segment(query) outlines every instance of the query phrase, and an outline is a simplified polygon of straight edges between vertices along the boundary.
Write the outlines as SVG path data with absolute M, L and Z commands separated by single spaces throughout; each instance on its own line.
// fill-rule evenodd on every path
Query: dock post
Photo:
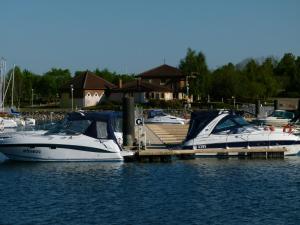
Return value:
M 260 100 L 257 100 L 255 106 L 255 115 L 257 118 L 259 114 L 260 116 L 261 109 L 261 105 Z
M 274 100 L 274 110 L 278 110 L 279 107 L 278 100 Z
M 134 109 L 134 101 L 133 97 L 124 97 L 123 100 L 123 145 L 126 146 L 133 146 L 133 142 L 135 138 L 135 123 Z

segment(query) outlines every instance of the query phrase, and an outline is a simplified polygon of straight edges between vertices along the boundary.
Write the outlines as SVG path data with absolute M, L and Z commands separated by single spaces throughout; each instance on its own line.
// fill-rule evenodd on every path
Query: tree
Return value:
M 197 76 L 194 78 L 193 82 L 189 82 L 190 84 L 190 93 L 194 95 L 195 96 L 201 96 L 203 97 L 207 95 L 209 90 L 208 85 L 209 87 L 209 76 L 208 78 L 209 73 L 208 68 L 206 62 L 205 55 L 201 52 L 198 53 L 190 48 L 188 48 L 187 51 L 185 58 L 180 61 L 179 68 L 182 72 L 184 74 L 187 76 L 193 75 Z
M 47 101 L 51 101 L 55 100 L 58 96 L 59 90 L 61 86 L 70 80 L 72 79 L 71 74 L 69 70 L 67 69 L 62 69 L 52 68 L 50 71 L 46 72 L 39 82 L 39 86 L 40 84 L 42 86 L 38 88 L 43 97 L 47 99 Z
M 295 62 L 296 60 L 294 55 L 290 53 L 286 53 L 279 62 L 276 68 L 275 69 L 275 73 L 277 77 L 281 84 L 283 91 L 281 94 L 285 96 L 293 97 L 296 94 L 292 92 L 298 91 L 299 87 L 295 87 L 293 83 L 295 77 L 296 71 L 296 64 Z

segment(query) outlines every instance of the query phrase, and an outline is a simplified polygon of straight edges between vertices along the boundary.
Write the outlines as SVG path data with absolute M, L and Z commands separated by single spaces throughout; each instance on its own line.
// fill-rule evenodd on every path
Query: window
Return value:
M 87 97 L 90 97 L 91 96 L 90 92 L 87 92 Z
M 97 97 L 98 95 L 98 93 L 95 93 L 94 96 Z
M 165 85 L 166 81 L 166 79 L 161 79 L 160 81 L 160 85 Z
M 161 98 L 164 99 L 165 98 L 165 94 L 164 93 L 160 93 Z
M 89 120 L 65 120 L 60 123 L 59 123 L 53 128 L 48 131 L 45 135 L 49 135 L 54 134 L 63 133 L 71 135 L 80 134 L 85 132 L 91 124 L 91 121 Z
M 243 129 L 244 127 L 249 125 L 249 124 L 245 119 L 240 116 L 235 115 L 233 116 L 227 116 L 220 121 L 216 126 L 213 131 L 213 133 L 217 133 L 224 132 L 229 133 L 227 132 L 232 132 L 236 133 Z
M 156 99 L 159 99 L 160 96 L 159 93 L 156 93 L 155 96 Z
M 97 134 L 97 138 L 104 138 L 104 139 L 108 138 L 107 127 L 107 122 L 102 121 L 98 121 L 96 122 Z

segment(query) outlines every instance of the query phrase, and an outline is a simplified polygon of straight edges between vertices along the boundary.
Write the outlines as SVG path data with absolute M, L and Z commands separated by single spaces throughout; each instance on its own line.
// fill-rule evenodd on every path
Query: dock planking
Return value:
M 134 156 L 132 156 L 125 158 L 125 161 L 129 161 L 152 162 L 170 162 L 173 158 L 180 159 L 192 159 L 203 156 L 207 157 L 211 154 L 212 157 L 225 158 L 235 157 L 244 158 L 248 158 L 252 159 L 256 158 L 263 159 L 280 158 L 284 158 L 284 153 L 286 150 L 286 148 L 280 147 L 276 147 L 272 148 L 242 148 L 220 149 L 205 149 L 185 150 L 179 149 L 175 150 L 161 149 L 151 149 L 143 150 L 136 152 Z

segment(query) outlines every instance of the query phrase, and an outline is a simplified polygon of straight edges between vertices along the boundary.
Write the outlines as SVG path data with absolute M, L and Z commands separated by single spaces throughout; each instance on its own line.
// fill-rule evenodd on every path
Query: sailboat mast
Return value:
M 5 91 L 5 82 L 6 66 L 6 62 L 4 58 L 2 57 L 1 56 L 0 65 L 0 93 L 1 91 L 0 96 L 0 104 L 1 102 L 0 106 L 2 110 L 0 111 L 4 111 Z
M 14 76 L 15 68 L 15 64 L 13 65 L 12 78 L 12 88 L 11 103 L 11 109 L 13 107 L 14 95 Z

